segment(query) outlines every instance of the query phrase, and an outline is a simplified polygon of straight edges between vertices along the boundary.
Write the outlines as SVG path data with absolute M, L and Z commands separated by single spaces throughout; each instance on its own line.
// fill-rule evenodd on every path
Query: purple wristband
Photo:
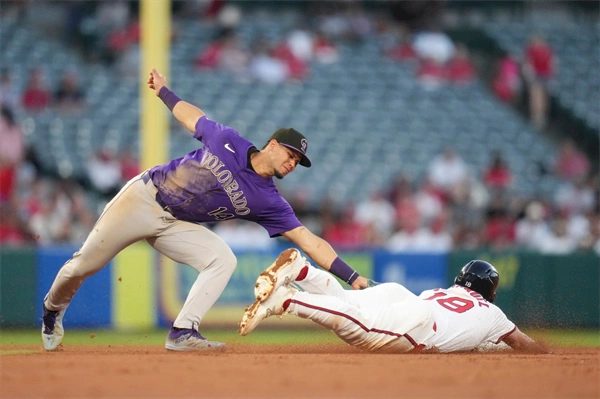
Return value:
M 181 99 L 171 91 L 165 86 L 164 86 L 160 89 L 158 97 L 164 102 L 164 103 L 169 109 L 171 112 L 175 106 Z
M 336 276 L 347 283 L 351 285 L 359 276 L 359 274 L 341 259 L 338 256 L 332 263 L 329 271 Z

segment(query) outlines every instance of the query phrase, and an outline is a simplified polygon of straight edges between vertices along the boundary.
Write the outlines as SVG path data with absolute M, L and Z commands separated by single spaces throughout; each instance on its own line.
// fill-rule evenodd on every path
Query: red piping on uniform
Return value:
M 496 344 L 498 344 L 515 331 L 517 327 L 515 326 L 512 330 L 505 334 L 500 337 Z
M 414 350 L 419 351 L 424 347 L 424 345 L 420 345 L 415 342 L 414 339 L 407 334 L 401 334 L 390 331 L 375 329 L 371 329 L 367 327 L 351 316 L 344 313 L 339 312 L 332 310 L 320 307 L 301 302 L 295 299 L 291 299 L 291 303 L 293 303 L 313 309 L 336 315 L 341 316 L 355 323 L 362 329 L 367 332 L 372 332 L 399 337 L 404 337 L 414 346 Z

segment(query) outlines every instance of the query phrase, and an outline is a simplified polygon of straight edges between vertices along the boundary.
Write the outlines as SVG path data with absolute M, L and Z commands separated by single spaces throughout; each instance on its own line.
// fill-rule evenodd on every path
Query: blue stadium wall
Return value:
M 426 289 L 449 286 L 457 272 L 470 259 L 477 258 L 489 260 L 498 268 L 502 276 L 497 303 L 513 321 L 521 325 L 537 327 L 600 327 L 600 258 L 594 254 L 576 254 L 565 256 L 553 256 L 522 252 L 498 253 L 484 251 L 454 252 L 443 254 L 393 254 L 386 251 L 340 252 L 341 256 L 361 273 L 378 281 L 392 281 L 400 283 L 416 294 Z M 145 243 L 139 243 L 131 253 L 120 254 L 98 273 L 87 279 L 73 300 L 65 317 L 65 324 L 70 327 L 95 328 L 140 329 L 168 326 L 176 316 L 198 274 L 195 270 L 160 256 Z M 39 326 L 42 311 L 41 304 L 60 268 L 78 248 L 59 246 L 36 248 L 0 248 L 0 328 Z M 205 320 L 206 323 L 230 323 L 240 317 L 243 307 L 253 301 L 253 286 L 257 275 L 272 262 L 285 246 L 266 251 L 236 251 L 238 265 L 227 287 Z

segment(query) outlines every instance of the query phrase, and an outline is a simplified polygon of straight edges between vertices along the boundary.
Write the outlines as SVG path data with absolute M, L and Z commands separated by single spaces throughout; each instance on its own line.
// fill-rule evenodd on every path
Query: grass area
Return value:
M 239 336 L 235 330 L 211 329 L 206 329 L 201 332 L 209 339 L 239 345 L 250 344 L 254 345 L 267 344 L 277 345 L 296 344 L 333 344 L 342 342 L 332 333 L 323 329 L 290 329 L 283 330 L 257 330 L 245 337 Z M 110 330 L 67 330 L 63 343 L 67 345 L 109 345 L 113 346 L 128 345 L 164 345 L 167 330 L 156 330 L 145 332 L 118 332 Z M 600 346 L 600 331 L 596 330 L 524 330 L 527 334 L 548 344 L 555 346 Z M 41 345 L 40 332 L 31 330 L 0 330 L 0 354 L 23 354 L 31 352 L 26 350 L 2 350 L 2 347 L 11 346 Z
M 548 344 L 558 346 L 585 346 L 587 347 L 600 346 L 600 330 L 534 330 L 530 331 L 526 330 L 525 332 L 533 338 L 540 340 Z

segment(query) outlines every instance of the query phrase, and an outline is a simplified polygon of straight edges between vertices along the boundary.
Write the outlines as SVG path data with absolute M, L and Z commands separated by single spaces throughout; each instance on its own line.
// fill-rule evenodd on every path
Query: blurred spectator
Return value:
M 213 230 L 220 237 L 230 246 L 235 249 L 245 249 L 262 250 L 271 248 L 276 245 L 276 240 L 271 239 L 265 229 L 259 225 L 254 223 L 250 223 L 246 221 L 238 220 L 228 220 L 217 224 L 216 224 Z
M 371 23 L 364 11 L 359 2 L 353 2 L 348 5 L 347 16 L 348 30 L 345 36 L 345 39 L 351 42 L 360 42 L 371 32 Z
M 295 57 L 305 62 L 309 62 L 313 57 L 314 51 L 313 47 L 314 43 L 313 33 L 303 26 L 298 26 L 290 31 L 287 35 L 285 41 L 289 49 Z
M 103 149 L 89 159 L 87 166 L 88 177 L 93 187 L 102 194 L 107 197 L 115 196 L 120 188 L 122 180 L 121 171 L 121 166 L 118 159 L 114 156 L 114 151 L 110 149 Z
M 483 180 L 488 189 L 497 193 L 501 193 L 510 188 L 512 181 L 512 174 L 501 153 L 495 153 L 492 162 L 484 173 Z
M 558 156 L 555 162 L 555 173 L 560 177 L 566 180 L 575 181 L 585 178 L 590 170 L 590 164 L 586 156 L 576 148 L 575 143 L 571 138 L 567 138 L 562 142 Z
M 254 50 L 254 56 L 250 63 L 249 69 L 253 78 L 261 82 L 272 84 L 276 84 L 284 82 L 288 76 L 288 70 L 286 64 L 280 60 L 272 56 L 270 45 L 263 39 L 261 39 L 255 43 Z
M 590 213 L 588 217 L 589 227 L 587 234 L 580 239 L 578 243 L 578 248 L 583 251 L 594 251 L 600 256 L 600 214 L 596 213 Z
M 447 213 L 441 212 L 432 220 L 419 228 L 415 229 L 416 224 L 412 222 L 405 224 L 399 222 L 398 226 L 403 226 L 387 241 L 386 248 L 392 252 L 414 252 L 437 253 L 446 253 L 452 249 L 452 237 L 449 232 L 446 225 L 447 219 Z
M 444 210 L 441 212 L 431 221 L 429 229 L 429 236 L 426 241 L 426 245 L 432 252 L 441 253 L 449 252 L 453 246 L 453 239 L 447 224 L 449 219 L 448 212 Z
M 562 184 L 554 194 L 554 199 L 558 209 L 566 214 L 584 214 L 590 211 L 592 211 L 595 203 L 595 194 L 592 188 L 586 179 L 580 179 L 579 181 Z
M 121 176 L 122 184 L 130 180 L 134 177 L 141 173 L 138 159 L 135 156 L 132 150 L 128 149 L 125 149 L 121 151 L 119 158 L 121 172 Z
M 382 191 L 376 191 L 371 194 L 369 199 L 357 205 L 355 217 L 357 222 L 365 226 L 370 225 L 374 228 L 374 233 L 383 239 L 389 237 L 394 226 L 395 210 L 394 206 L 387 200 Z M 372 240 L 378 241 L 378 238 L 372 238 Z
M 498 68 L 492 83 L 493 89 L 498 98 L 507 103 L 514 103 L 520 92 L 522 83 L 520 73 L 519 66 L 516 60 L 507 52 L 505 52 L 504 56 L 498 63 Z
M 37 240 L 38 244 L 43 245 L 54 243 L 70 243 L 72 203 L 67 192 L 65 184 L 52 184 L 49 192 L 42 202 L 42 206 L 40 210 L 34 214 L 29 220 L 29 230 L 33 233 Z
M 295 55 L 292 51 L 287 42 L 288 41 L 284 41 L 274 48 L 272 52 L 273 57 L 281 61 L 286 65 L 287 72 L 287 76 L 289 79 L 298 80 L 296 81 L 303 80 L 307 76 L 308 70 L 308 64 L 303 60 Z
M 504 206 L 503 202 L 499 197 L 494 197 L 490 208 L 487 213 L 487 220 L 484 233 L 484 241 L 487 246 L 494 250 L 505 250 L 511 248 L 514 244 L 516 240 L 516 227 L 512 216 Z
M 417 71 L 417 78 L 419 82 L 425 89 L 429 89 L 431 90 L 439 88 L 445 81 L 447 77 L 447 73 L 444 65 L 438 61 L 432 58 L 425 58 L 420 61 L 419 67 Z
M 395 203 L 393 204 L 395 208 L 395 218 L 396 222 L 402 221 L 405 222 L 405 227 L 415 226 L 418 227 L 421 223 L 421 216 L 415 200 L 412 189 L 409 191 L 405 191 L 397 198 Z
M 11 203 L 0 203 L 0 213 L 2 216 L 0 219 L 0 246 L 7 246 L 24 245 L 27 241 L 27 237 L 26 230 L 18 216 L 18 212 Z
M 125 28 L 129 22 L 130 18 L 130 9 L 127 2 L 115 0 L 107 0 L 99 3 L 96 12 L 96 19 L 101 31 L 108 32 L 113 32 Z
M 133 81 L 139 78 L 139 71 L 141 59 L 141 52 L 140 45 L 136 43 L 127 47 L 127 48 L 120 56 L 118 60 L 116 65 L 116 69 L 119 75 L 123 79 Z
M 210 43 L 199 53 L 194 62 L 197 68 L 216 68 L 220 63 L 222 51 L 223 51 L 224 43 L 227 39 L 227 36 L 222 36 Z
M 232 4 L 224 4 L 219 8 L 217 16 L 217 22 L 219 26 L 220 30 L 224 32 L 233 31 L 238 27 L 242 20 L 242 11 L 239 6 Z
M 23 107 L 28 111 L 37 112 L 45 110 L 50 104 L 51 99 L 51 95 L 45 83 L 43 73 L 41 69 L 36 68 L 31 71 L 27 85 L 23 93 L 22 102 Z
M 337 62 L 339 59 L 339 52 L 336 47 L 334 43 L 329 39 L 325 33 L 319 31 L 316 35 L 313 45 L 314 56 L 317 61 L 323 64 L 331 64 Z
M 85 105 L 85 98 L 83 92 L 80 87 L 77 80 L 77 75 L 72 71 L 66 71 L 63 76 L 59 87 L 54 96 L 54 103 L 58 110 L 63 113 L 76 113 L 82 111 Z
M 443 152 L 432 160 L 429 166 L 428 177 L 432 183 L 446 193 L 450 192 L 455 185 L 468 177 L 468 171 L 466 165 L 462 159 L 452 147 L 446 147 Z
M 428 178 L 424 178 L 415 195 L 415 201 L 418 211 L 422 218 L 424 223 L 429 223 L 444 211 L 443 195 L 431 182 Z
M 433 30 L 429 31 L 424 31 L 416 34 L 414 38 L 413 46 L 419 58 L 432 60 L 438 64 L 442 65 L 449 61 L 454 56 L 455 47 L 449 36 L 440 30 Z
M 548 254 L 554 254 L 556 255 L 572 253 L 578 245 L 568 233 L 566 219 L 559 217 L 552 222 L 550 233 L 542 243 L 538 249 L 541 253 Z
M 352 204 L 348 204 L 344 208 L 342 212 L 334 215 L 333 223 L 328 224 L 323 230 L 322 237 L 336 249 L 356 249 L 361 248 L 364 244 L 364 237 L 365 233 L 363 225 L 356 220 L 354 214 L 354 208 Z
M 547 224 L 545 220 L 545 210 L 543 205 L 540 202 L 534 201 L 526 205 L 524 217 L 516 222 L 516 243 L 523 248 L 531 250 L 537 250 L 543 243 L 550 232 Z
M 323 6 L 318 20 L 317 31 L 322 32 L 327 36 L 335 40 L 342 40 L 348 36 L 350 32 L 350 26 L 349 21 L 345 15 L 339 12 L 337 8 L 329 6 L 327 3 L 321 3 Z
M 4 106 L 1 108 L 0 129 L 0 203 L 9 201 L 14 197 L 15 193 L 18 168 L 23 160 L 25 153 L 25 145 L 23 135 L 19 126 L 17 125 L 12 112 L 9 108 Z
M 461 44 L 457 46 L 457 48 L 453 56 L 446 65 L 447 72 L 447 76 L 450 82 L 459 84 L 471 82 L 476 77 L 476 71 L 470 59 L 467 47 Z
M 385 249 L 393 253 L 397 253 L 402 252 L 411 247 L 413 242 L 416 235 L 417 226 L 409 224 L 405 221 L 397 220 L 395 224 L 395 228 L 393 234 L 390 236 L 385 245 Z
M 0 106 L 5 107 L 14 111 L 19 105 L 19 94 L 13 84 L 12 74 L 8 69 L 3 69 L 0 73 Z
M 549 104 L 548 83 L 554 73 L 554 57 L 552 49 L 540 35 L 532 37 L 525 50 L 525 56 L 524 75 L 527 80 L 529 88 L 529 94 L 530 116 L 534 125 L 540 128 L 544 127 L 547 121 Z
M 250 55 L 242 46 L 237 36 L 232 31 L 220 37 L 212 43 L 207 46 L 198 56 L 195 61 L 196 68 L 219 68 L 233 73 L 240 74 L 244 74 L 247 66 L 250 59 Z
M 87 200 L 83 191 L 79 191 L 74 194 L 72 200 L 72 212 L 71 225 L 69 231 L 70 233 L 68 239 L 70 243 L 82 244 L 90 233 L 97 219 L 96 215 L 91 211 L 87 205 Z
M 235 35 L 230 35 L 227 40 L 225 40 L 221 53 L 219 63 L 219 67 L 224 70 L 239 75 L 244 75 L 251 57 L 249 53 L 241 44 L 238 37 Z
M 391 38 L 390 42 L 384 44 L 384 54 L 390 59 L 403 62 L 404 61 L 408 61 L 415 60 L 417 56 L 416 52 L 412 45 L 412 38 L 408 29 L 403 25 L 398 24 L 394 26 L 391 32 Z
M 226 0 L 207 0 L 209 1 L 195 2 L 196 3 L 201 3 L 204 5 L 204 9 L 202 11 L 202 17 L 205 19 L 212 19 L 217 17 L 223 8 L 226 4 Z M 187 3 L 195 3 L 193 2 L 184 2 Z

